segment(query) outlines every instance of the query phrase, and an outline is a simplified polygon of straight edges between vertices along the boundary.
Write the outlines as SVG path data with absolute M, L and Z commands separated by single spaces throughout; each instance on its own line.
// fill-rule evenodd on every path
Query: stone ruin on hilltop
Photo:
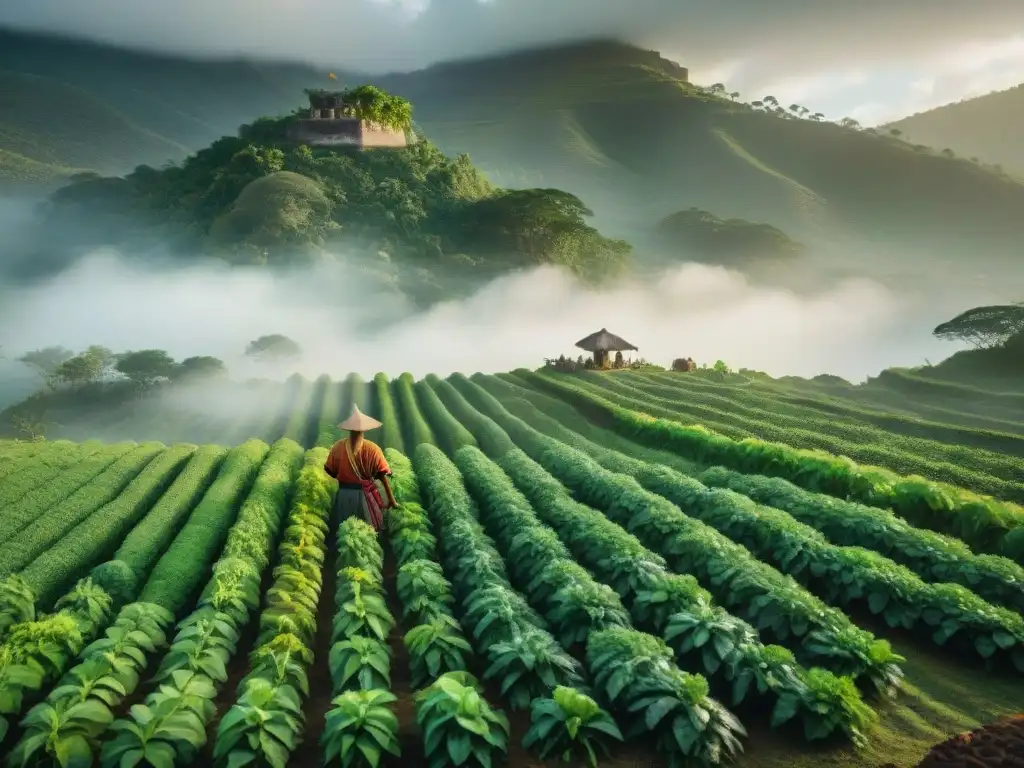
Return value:
M 408 141 L 404 130 L 374 124 L 358 116 L 353 106 L 345 102 L 343 92 L 307 91 L 310 103 L 307 115 L 291 121 L 288 126 L 288 136 L 291 140 L 312 146 L 373 148 L 378 147 L 392 148 L 407 147 Z

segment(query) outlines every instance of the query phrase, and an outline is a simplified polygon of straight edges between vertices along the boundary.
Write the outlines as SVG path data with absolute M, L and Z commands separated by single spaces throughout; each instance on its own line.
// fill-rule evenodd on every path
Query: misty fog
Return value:
M 398 294 L 385 292 L 340 261 L 283 274 L 263 268 L 230 267 L 214 262 L 162 265 L 97 251 L 62 273 L 29 286 L 0 286 L 0 345 L 8 360 L 0 368 L 4 379 L 31 380 L 31 374 L 10 359 L 28 350 L 59 345 L 78 351 L 94 343 L 119 351 L 160 347 L 178 359 L 202 354 L 223 358 L 235 379 L 262 377 L 281 379 L 294 371 L 307 376 L 411 372 L 415 375 L 506 371 L 519 367 L 537 368 L 545 357 L 579 353 L 573 342 L 604 326 L 641 348 L 637 355 L 664 366 L 680 355 L 711 364 L 720 358 L 732 366 L 763 370 L 771 374 L 812 376 L 827 371 L 856 381 L 891 365 L 918 365 L 950 355 L 956 348 L 930 337 L 931 328 L 957 312 L 992 298 L 985 295 L 915 295 L 864 279 L 847 279 L 810 294 L 756 285 L 743 275 L 715 267 L 684 263 L 652 277 L 625 280 L 604 291 L 585 290 L 568 274 L 547 266 L 497 279 L 467 298 L 416 311 Z M 244 357 L 247 342 L 272 332 L 286 334 L 304 347 L 301 360 L 273 369 Z
M 914 59 L 940 57 L 967 40 L 1003 39 L 1024 20 L 1024 5 L 1007 0 L 931 0 L 923 13 L 920 0 L 856 3 L 839 0 L 635 0 L 629 4 L 611 0 L 343 0 L 248 0 L 128 2 L 124 0 L 8 0 L 0 4 L 0 24 L 22 29 L 74 35 L 148 50 L 214 56 L 238 55 L 311 61 L 325 66 L 351 68 L 376 73 L 420 67 L 437 61 L 594 37 L 616 37 L 678 55 L 686 65 L 718 77 L 718 70 L 731 71 L 730 81 L 744 90 L 761 88 L 784 79 L 831 70 L 860 72 L 869 64 L 886 72 Z

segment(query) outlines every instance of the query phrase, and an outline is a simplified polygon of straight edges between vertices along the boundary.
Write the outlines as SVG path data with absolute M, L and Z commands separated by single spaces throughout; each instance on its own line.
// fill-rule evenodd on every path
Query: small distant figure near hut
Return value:
M 696 370 L 696 364 L 692 358 L 676 358 L 672 364 L 672 370 L 676 372 L 688 372 Z
M 609 356 L 609 352 L 616 352 L 614 367 L 619 368 L 625 367 L 622 351 L 639 351 L 636 346 L 602 328 L 601 330 L 577 342 L 576 346 L 593 354 L 592 363 L 593 367 L 599 369 L 609 369 L 613 366 Z

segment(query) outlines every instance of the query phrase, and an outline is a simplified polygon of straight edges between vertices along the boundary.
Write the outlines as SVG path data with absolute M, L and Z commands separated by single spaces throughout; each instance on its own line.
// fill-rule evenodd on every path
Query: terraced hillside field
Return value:
M 827 417 L 707 386 L 693 377 L 635 373 L 570 377 L 520 371 L 498 376 L 301 380 L 141 399 L 130 408 L 58 416 L 61 440 L 0 443 L 0 749 L 12 766 L 314 765 L 551 766 L 565 753 L 584 766 L 591 749 L 605 766 L 911 767 L 938 741 L 1024 711 L 1024 514 L 1016 503 L 1021 459 L 1004 437 L 914 433 L 914 419 L 872 426 L 861 419 Z M 380 538 L 363 521 L 334 519 L 333 484 L 321 470 L 338 422 L 355 404 L 385 422 L 371 437 L 385 447 L 400 508 L 390 511 Z M 993 753 L 1024 747 L 1024 721 L 1015 719 L 975 741 Z M 828 447 L 854 459 L 805 449 Z

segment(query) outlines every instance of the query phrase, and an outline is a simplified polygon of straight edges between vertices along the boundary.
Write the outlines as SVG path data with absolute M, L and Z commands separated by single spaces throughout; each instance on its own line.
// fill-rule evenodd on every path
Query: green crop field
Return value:
M 980 421 L 933 418 L 945 412 L 883 407 L 824 388 L 713 381 L 707 376 L 630 371 L 576 375 L 520 371 L 500 375 L 292 379 L 159 392 L 124 405 L 48 413 L 50 441 L 0 441 L 0 750 L 10 766 L 413 766 L 586 765 L 757 768 L 912 768 L 938 741 L 1024 711 L 1024 474 L 1024 436 Z M 321 470 L 339 423 L 355 404 L 385 423 L 369 436 L 385 448 L 398 501 L 379 537 L 361 519 L 335 520 L 332 481 Z M 1012 425 L 1012 397 L 1000 421 Z

